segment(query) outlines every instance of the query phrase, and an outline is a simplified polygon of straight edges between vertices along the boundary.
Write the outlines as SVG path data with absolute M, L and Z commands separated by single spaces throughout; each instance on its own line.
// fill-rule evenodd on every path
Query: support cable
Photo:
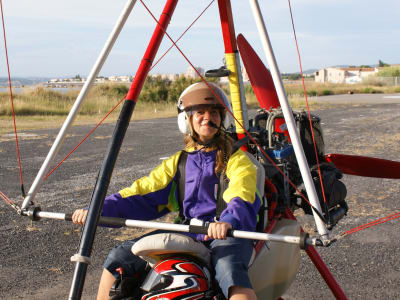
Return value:
M 16 118 L 15 114 L 14 101 L 12 89 L 12 83 L 11 79 L 9 63 L 7 46 L 6 35 L 5 23 L 4 18 L 4 14 L 2 0 L 0 0 L 1 14 L 3 30 L 4 43 L 5 51 L 6 62 L 8 74 L 8 80 L 10 96 L 11 103 L 12 109 L 13 121 L 14 131 L 16 142 L 16 147 L 17 157 L 19 168 L 19 176 L 20 178 L 21 190 L 23 198 L 25 198 L 25 193 L 23 179 L 22 170 L 22 166 L 20 153 L 18 137 L 16 123 Z
M 352 229 L 346 231 L 338 236 L 337 239 L 340 239 L 354 233 L 377 225 L 382 224 L 386 222 L 400 218 L 400 212 L 397 212 L 397 213 L 378 219 L 373 221 L 356 227 Z
M 18 214 L 22 211 L 21 210 L 19 206 L 18 206 L 2 192 L 0 190 L 0 198 L 1 198 L 9 205 L 14 209 L 16 210 Z
M 43 181 L 44 181 L 60 166 L 64 163 L 64 161 L 68 159 L 72 154 L 74 152 L 80 147 L 82 143 L 86 141 L 86 140 L 108 117 L 125 99 L 125 96 L 116 103 L 112 108 L 96 125 L 96 126 L 91 129 L 86 135 L 73 149 L 70 153 L 66 155 L 64 159 L 63 159 L 44 177 Z

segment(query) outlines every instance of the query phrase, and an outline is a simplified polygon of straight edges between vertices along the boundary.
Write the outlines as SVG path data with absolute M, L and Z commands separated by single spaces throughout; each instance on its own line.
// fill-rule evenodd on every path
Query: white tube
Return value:
M 252 239 L 257 240 L 268 241 L 281 242 L 295 244 L 300 244 L 300 237 L 296 236 L 292 236 L 273 234 L 261 233 L 255 232 L 251 232 L 235 230 L 234 232 L 233 230 L 233 237 L 238 238 Z
M 128 227 L 135 227 L 153 229 L 167 230 L 171 231 L 182 232 L 189 232 L 189 225 L 176 224 L 147 221 L 142 221 L 126 219 L 125 224 Z
M 40 212 L 36 212 L 35 216 L 39 218 L 55 219 L 58 220 L 65 220 L 65 216 L 67 216 L 63 213 L 58 213 L 50 212 L 38 211 Z
M 32 185 L 28 193 L 23 202 L 21 209 L 24 210 L 32 200 L 32 203 L 42 183 L 44 178 L 49 170 L 50 165 L 56 156 L 72 124 L 89 89 L 95 80 L 99 73 L 122 29 L 136 2 L 136 0 L 129 0 L 112 31 L 106 43 L 88 77 L 77 98 L 56 138 Z
M 299 138 L 292 111 L 290 107 L 277 64 L 267 32 L 260 8 L 257 0 L 249 0 L 259 33 L 260 39 L 262 43 L 266 57 L 277 93 L 282 110 L 288 129 L 295 153 L 300 169 L 304 183 L 311 205 L 318 210 L 318 212 L 322 215 L 319 201 L 303 149 Z M 327 229 L 324 223 L 317 214 L 313 211 L 314 217 L 318 232 L 324 240 L 328 240 L 329 238 Z
M 238 238 L 250 239 L 254 240 L 269 241 L 289 243 L 294 244 L 300 244 L 300 236 L 295 236 L 281 235 L 247 231 L 233 230 L 232 232 L 233 237 Z M 138 220 L 126 219 L 124 223 L 126 227 L 135 227 L 151 229 L 167 230 L 168 231 L 183 232 L 190 233 L 190 225 L 175 224 L 151 221 L 144 221 Z M 61 220 L 65 220 L 66 214 L 62 213 L 48 212 L 43 211 L 35 212 L 33 217 L 38 218 L 43 218 Z M 107 217 L 100 217 L 100 224 L 102 218 L 106 221 Z M 29 212 L 24 214 L 29 215 Z

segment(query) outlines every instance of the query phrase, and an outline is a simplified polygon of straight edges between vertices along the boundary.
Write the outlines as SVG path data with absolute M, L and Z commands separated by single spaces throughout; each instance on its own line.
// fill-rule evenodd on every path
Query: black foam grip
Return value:
M 206 226 L 193 225 L 189 225 L 189 233 L 198 234 L 204 234 L 206 235 L 208 231 L 208 225 Z

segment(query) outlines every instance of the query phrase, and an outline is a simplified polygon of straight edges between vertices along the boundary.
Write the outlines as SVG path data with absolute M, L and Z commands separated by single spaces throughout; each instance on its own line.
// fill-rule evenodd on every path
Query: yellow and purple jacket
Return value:
M 147 176 L 134 181 L 131 186 L 107 197 L 103 206 L 102 216 L 116 217 L 139 220 L 153 220 L 173 211 L 179 211 L 177 182 L 177 175 L 178 163 L 181 150 L 164 161 Z M 227 207 L 221 212 L 220 221 L 232 224 L 233 229 L 241 230 L 254 231 L 257 223 L 257 215 L 261 202 L 261 198 L 256 188 L 257 176 L 256 167 L 242 150 L 238 150 L 230 158 L 227 165 L 226 173 L 229 183 L 223 194 L 223 200 L 227 203 Z M 215 173 L 216 151 L 207 152 L 190 150 L 188 154 L 185 172 L 185 193 L 183 203 L 183 215 L 188 219 L 195 218 L 204 221 L 212 222 L 216 215 L 216 201 L 219 179 Z M 202 236 L 197 236 L 196 239 L 202 239 Z

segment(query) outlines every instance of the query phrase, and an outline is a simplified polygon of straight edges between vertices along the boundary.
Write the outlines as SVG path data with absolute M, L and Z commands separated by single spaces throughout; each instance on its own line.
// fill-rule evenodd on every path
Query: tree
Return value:
M 379 60 L 378 65 L 378 67 L 387 67 L 391 65 L 385 63 L 381 60 Z
M 385 67 L 380 70 L 377 75 L 377 76 L 384 77 L 399 77 L 400 75 L 400 67 L 392 66 L 393 67 L 388 66 L 390 67 Z

